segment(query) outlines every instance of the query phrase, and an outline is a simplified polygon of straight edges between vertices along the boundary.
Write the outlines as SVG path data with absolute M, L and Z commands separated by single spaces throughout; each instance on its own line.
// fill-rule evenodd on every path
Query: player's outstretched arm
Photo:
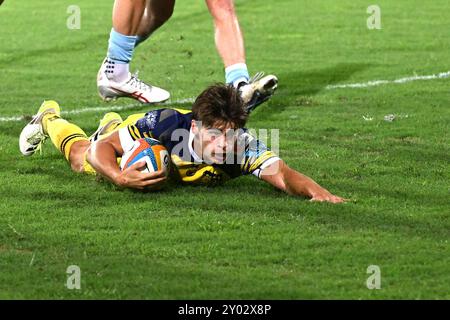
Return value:
M 334 203 L 340 203 L 345 201 L 346 199 L 333 195 L 329 191 L 322 187 L 310 178 L 291 168 L 283 161 L 279 160 L 264 169 L 261 174 L 261 179 L 289 194 L 309 197 L 313 201 L 324 201 Z
M 150 173 L 144 173 L 139 170 L 145 167 L 145 162 L 138 162 L 129 167 L 125 170 L 121 171 L 116 158 L 122 156 L 123 152 L 118 132 L 114 132 L 113 134 L 92 144 L 88 151 L 87 160 L 97 172 L 118 186 L 126 187 L 141 190 L 164 182 L 166 176 L 163 170 Z

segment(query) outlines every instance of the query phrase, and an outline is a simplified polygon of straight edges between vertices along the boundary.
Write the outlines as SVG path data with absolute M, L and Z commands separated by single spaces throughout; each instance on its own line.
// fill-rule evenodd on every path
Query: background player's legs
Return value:
M 111 73 L 107 74 L 108 78 L 120 83 L 129 77 L 129 64 L 133 56 L 139 25 L 145 9 L 145 0 L 116 0 L 114 4 L 113 13 L 112 15 L 113 27 L 110 34 L 107 58 L 111 61 Z
M 146 5 L 146 0 L 116 0 L 114 4 L 113 13 L 112 17 L 114 30 L 124 35 L 129 36 L 136 36 Z
M 242 82 L 248 82 L 249 78 L 247 67 L 245 63 L 245 56 L 244 41 L 232 0 L 206 0 L 208 8 L 214 20 L 215 32 L 215 41 L 217 49 L 224 63 L 226 75 L 226 82 L 231 83 L 235 86 Z
M 175 4 L 175 0 L 146 0 L 146 7 L 142 16 L 137 33 L 137 37 L 136 46 L 146 40 L 150 35 L 167 21 L 172 16 Z
M 114 5 L 113 14 L 113 29 L 111 32 L 109 49 L 108 50 L 108 57 L 120 64 L 127 64 L 131 61 L 135 46 L 144 41 L 157 29 L 165 23 L 172 15 L 175 3 L 175 0 L 116 0 Z
M 246 109 L 249 113 L 262 103 L 271 97 L 277 86 L 278 79 L 272 75 L 263 77 L 264 73 L 257 73 L 251 80 L 247 68 L 245 61 L 246 59 L 245 54 L 244 41 L 235 10 L 233 0 L 206 0 L 207 5 L 214 20 L 215 32 L 215 41 L 217 49 L 223 61 L 225 68 L 225 75 L 226 83 L 231 84 L 240 90 L 243 99 L 246 106 Z
M 110 33 L 107 56 L 99 70 L 97 78 L 97 85 L 100 96 L 106 101 L 114 100 L 120 97 L 130 97 L 145 103 L 151 103 L 166 101 L 170 96 L 168 92 L 155 86 L 148 85 L 130 73 L 129 65 L 132 59 L 138 37 L 138 33 L 143 16 L 146 9 L 147 0 L 116 0 L 114 4 L 113 15 L 113 27 Z M 171 1 L 166 1 L 170 4 Z

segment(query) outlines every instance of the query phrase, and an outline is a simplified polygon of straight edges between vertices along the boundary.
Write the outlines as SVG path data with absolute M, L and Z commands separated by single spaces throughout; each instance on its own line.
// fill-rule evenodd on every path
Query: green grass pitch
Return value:
M 403 77 L 435 74 L 450 71 L 450 14 L 447 0 L 423 1 L 416 0 L 376 1 L 381 9 L 382 30 L 368 30 L 366 23 L 370 1 L 236 0 L 237 9 L 246 40 L 247 58 L 251 73 L 261 70 L 278 75 L 281 84 L 275 96 L 252 114 L 248 127 L 255 128 L 280 129 L 280 155 L 288 164 L 317 180 L 332 192 L 353 200 L 343 205 L 316 203 L 286 195 L 251 177 L 243 177 L 217 188 L 179 187 L 150 195 L 120 189 L 92 177 L 72 173 L 60 154 L 47 142 L 42 153 L 24 159 L 18 150 L 18 136 L 27 120 L 3 121 L 9 117 L 31 116 L 44 99 L 56 99 L 65 111 L 96 107 L 135 106 L 120 113 L 124 116 L 150 108 L 126 99 L 105 105 L 96 94 L 96 73 L 106 51 L 111 21 L 112 1 L 5 1 L 0 8 L 0 185 L 0 299 L 32 298 L 239 299 L 383 299 L 450 299 L 449 162 L 450 78 L 357 88 L 327 90 L 327 85 L 398 79 Z M 213 43 L 212 23 L 203 1 L 178 1 L 173 18 L 137 50 L 132 66 L 144 79 L 170 90 L 174 101 L 196 96 L 206 85 L 223 80 L 223 68 Z M 105 111 L 101 109 L 67 116 L 92 134 Z M 378 265 L 381 270 L 381 290 L 369 290 L 366 285 L 368 265 Z M 81 30 L 67 29 L 67 6 L 74 4 L 81 8 Z M 66 289 L 68 265 L 81 267 L 81 290 Z M 392 123 L 383 119 L 389 113 L 398 116 Z M 176 106 L 189 108 L 189 102 Z

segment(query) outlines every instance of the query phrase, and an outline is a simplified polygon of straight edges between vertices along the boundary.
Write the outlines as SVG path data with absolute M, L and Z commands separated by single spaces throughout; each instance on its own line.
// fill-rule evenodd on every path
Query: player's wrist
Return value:
M 115 185 L 123 187 L 124 186 L 126 186 L 126 177 L 124 177 L 123 172 L 119 172 L 111 175 L 110 178 Z

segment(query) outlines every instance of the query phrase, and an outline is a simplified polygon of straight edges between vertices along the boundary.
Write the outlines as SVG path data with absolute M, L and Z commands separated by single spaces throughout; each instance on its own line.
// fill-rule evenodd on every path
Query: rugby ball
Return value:
M 145 168 L 140 171 L 145 172 L 153 172 L 161 170 L 165 170 L 167 176 L 169 169 L 169 155 L 167 149 L 157 140 L 150 138 L 143 138 L 135 141 L 131 149 L 124 153 L 122 157 L 120 163 L 121 171 L 128 167 L 138 162 L 145 162 L 146 164 Z

